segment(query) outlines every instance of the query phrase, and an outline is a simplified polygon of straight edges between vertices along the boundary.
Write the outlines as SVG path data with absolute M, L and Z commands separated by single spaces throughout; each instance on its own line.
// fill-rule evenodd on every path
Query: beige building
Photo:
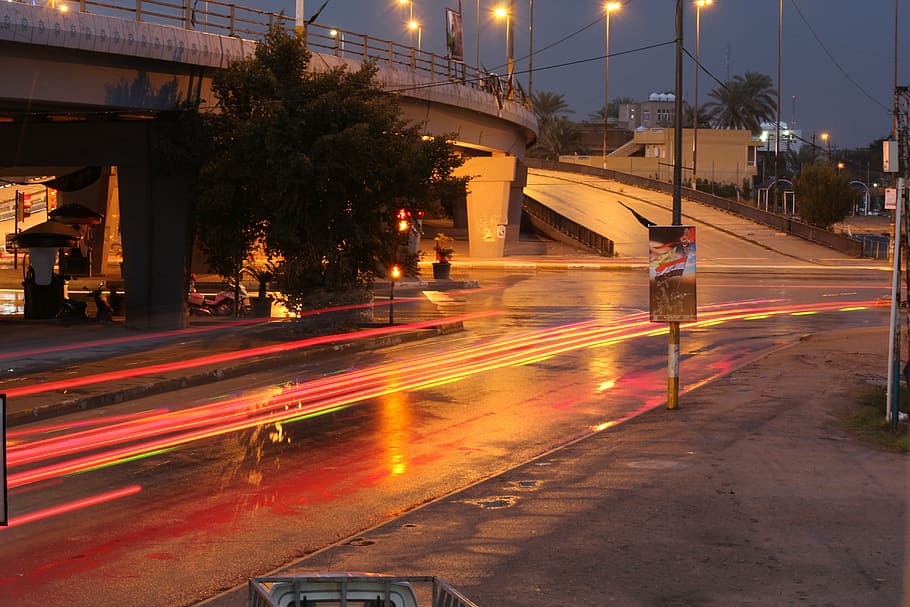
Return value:
M 607 155 L 605 166 L 601 155 L 584 156 L 576 155 L 560 156 L 560 161 L 603 168 L 667 182 L 672 181 L 674 165 L 674 128 L 640 128 L 634 132 L 633 139 Z M 697 176 L 699 180 L 742 186 L 744 180 L 751 182 L 757 171 L 756 162 L 756 149 L 763 144 L 747 130 L 698 129 Z M 682 179 L 684 184 L 691 183 L 693 154 L 693 129 L 684 129 L 682 136 Z

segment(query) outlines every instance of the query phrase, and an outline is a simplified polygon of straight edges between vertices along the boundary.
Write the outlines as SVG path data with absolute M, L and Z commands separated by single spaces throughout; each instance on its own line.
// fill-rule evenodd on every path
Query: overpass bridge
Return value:
M 105 235 L 118 230 L 122 236 L 124 276 L 130 296 L 127 324 L 137 327 L 171 328 L 185 324 L 183 293 L 186 263 L 184 247 L 173 245 L 188 241 L 189 228 L 187 176 L 158 167 L 152 158 L 161 130 L 159 112 L 175 109 L 183 101 L 197 101 L 204 107 L 213 107 L 212 76 L 235 60 L 252 56 L 258 40 L 273 23 L 293 30 L 292 18 L 213 0 L 203 3 L 181 0 L 72 0 L 67 12 L 23 2 L 0 2 L 0 140 L 0 178 L 67 173 L 83 167 L 104 167 L 101 179 L 85 189 L 61 192 L 59 203 L 78 202 L 104 213 L 106 225 L 94 235 L 96 272 L 103 268 Z M 472 178 L 466 208 L 471 256 L 502 257 L 507 242 L 517 240 L 525 180 L 524 149 L 536 139 L 536 120 L 527 106 L 503 95 L 498 78 L 450 59 L 364 35 L 309 25 L 304 33 L 313 69 L 329 69 L 342 64 L 356 67 L 370 59 L 378 65 L 378 79 L 385 89 L 398 94 L 405 119 L 422 125 L 428 135 L 455 134 L 455 142 L 470 156 L 461 173 Z

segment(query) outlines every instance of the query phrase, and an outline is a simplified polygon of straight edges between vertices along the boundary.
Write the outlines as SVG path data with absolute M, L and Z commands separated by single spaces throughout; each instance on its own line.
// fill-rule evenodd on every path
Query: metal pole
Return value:
M 692 190 L 698 190 L 698 179 L 696 171 L 696 167 L 698 163 L 698 74 L 701 70 L 701 65 L 698 60 L 701 43 L 701 2 L 695 3 L 695 106 L 692 113 Z
M 604 102 L 603 131 L 603 150 L 602 167 L 606 169 L 606 159 L 608 120 L 608 98 L 609 87 L 608 83 L 609 67 L 609 39 L 610 11 L 607 7 L 605 18 L 605 66 L 604 91 L 605 89 Z
M 779 158 L 780 120 L 781 90 L 781 53 L 782 47 L 781 43 L 782 39 L 782 12 L 783 0 L 779 0 L 779 17 L 778 40 L 777 77 L 777 93 L 776 124 L 775 147 L 775 212 L 779 205 L 781 192 L 780 185 L 780 162 Z
M 532 89 L 533 83 L 533 56 L 534 52 L 533 45 L 533 31 L 534 9 L 534 0 L 529 0 L 530 14 L 529 37 L 529 64 L 528 87 L 528 96 L 531 100 L 533 91 Z
M 682 81 L 683 27 L 683 9 L 682 0 L 677 0 L 676 11 L 676 31 L 675 104 L 674 155 L 673 214 L 673 225 L 681 225 L 681 193 L 682 171 Z M 679 367 L 680 333 L 679 322 L 669 322 L 668 364 L 668 388 L 667 409 L 674 410 L 678 408 L 679 386 Z
M 893 425 L 897 424 L 898 420 L 895 414 L 899 406 L 899 391 L 900 381 L 899 377 L 900 349 L 899 322 L 900 291 L 901 225 L 903 189 L 904 183 L 903 178 L 897 177 L 897 197 L 895 215 L 894 245 L 892 279 L 890 320 L 889 321 L 889 336 L 890 342 L 888 365 L 888 378 L 886 396 L 886 420 Z
M 295 25 L 295 32 L 299 39 L 304 36 L 304 6 L 305 0 L 296 0 Z
M 394 325 L 394 285 L 395 281 L 390 275 L 390 293 L 389 316 L 389 326 Z
M 510 0 L 509 11 L 507 17 L 507 36 L 508 76 L 508 99 L 514 99 L 514 29 L 514 0 Z
M 479 69 L 481 64 L 480 59 L 480 0 L 477 0 L 476 5 L 476 12 L 475 19 L 476 17 L 475 34 L 476 38 L 475 45 L 476 45 L 475 52 L 475 67 Z

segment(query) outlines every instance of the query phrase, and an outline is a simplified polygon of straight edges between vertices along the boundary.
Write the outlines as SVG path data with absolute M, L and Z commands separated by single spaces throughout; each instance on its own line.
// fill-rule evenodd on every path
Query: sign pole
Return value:
M 682 63 L 683 41 L 683 0 L 677 0 L 676 7 L 676 54 L 675 77 L 675 117 L 674 142 L 673 226 L 681 225 L 682 142 Z M 671 410 L 678 409 L 679 381 L 680 326 L 678 321 L 670 321 L 669 326 L 668 365 L 668 389 L 667 408 Z

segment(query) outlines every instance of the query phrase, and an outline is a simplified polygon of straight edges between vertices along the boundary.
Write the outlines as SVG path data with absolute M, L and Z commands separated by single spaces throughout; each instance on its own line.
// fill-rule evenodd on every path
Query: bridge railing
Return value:
M 260 40 L 272 25 L 276 24 L 289 31 L 295 31 L 295 18 L 286 15 L 215 0 L 73 0 L 71 6 L 78 4 L 80 12 L 105 15 L 120 18 L 180 27 L 202 32 Z M 503 100 L 507 87 L 502 77 L 452 59 L 408 46 L 362 34 L 330 28 L 319 24 L 309 24 L 304 26 L 307 49 L 359 61 L 373 60 L 395 69 L 406 70 L 428 76 L 433 80 L 447 80 L 487 92 Z M 521 91 L 516 91 L 514 100 L 530 109 L 530 104 Z

